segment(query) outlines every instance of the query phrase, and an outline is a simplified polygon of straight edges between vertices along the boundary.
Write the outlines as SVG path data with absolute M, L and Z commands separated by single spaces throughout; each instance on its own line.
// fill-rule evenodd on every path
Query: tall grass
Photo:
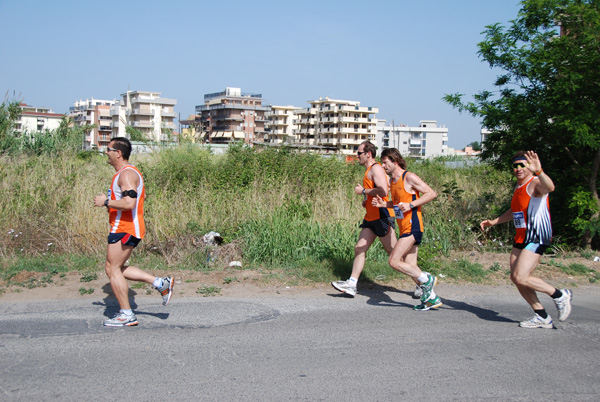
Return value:
M 363 217 L 362 198 L 354 194 L 353 187 L 362 181 L 364 168 L 356 164 L 346 164 L 342 160 L 286 150 L 255 150 L 235 145 L 224 155 L 212 155 L 208 150 L 189 145 L 145 155 L 134 155 L 131 160 L 143 173 L 147 187 L 146 214 L 147 236 L 140 249 L 174 268 L 203 266 L 207 261 L 201 236 L 210 231 L 218 231 L 229 245 L 235 244 L 246 265 L 290 267 L 322 263 L 336 274 L 350 270 L 359 224 Z M 93 207 L 93 196 L 107 189 L 114 172 L 101 154 L 80 154 L 72 153 L 32 156 L 5 156 L 0 159 L 0 252 L 1 256 L 40 255 L 44 253 L 102 255 L 105 251 L 108 226 L 106 209 Z M 482 235 L 478 229 L 479 220 L 498 215 L 507 206 L 512 186 L 510 177 L 485 166 L 447 168 L 442 160 L 409 163 L 409 170 L 414 171 L 437 191 L 439 198 L 423 208 L 426 230 L 422 258 L 426 261 L 452 250 L 478 247 L 495 238 L 505 241 L 510 237 L 510 228 L 493 228 L 489 235 Z M 377 241 L 368 254 L 369 261 L 384 265 L 388 259 Z

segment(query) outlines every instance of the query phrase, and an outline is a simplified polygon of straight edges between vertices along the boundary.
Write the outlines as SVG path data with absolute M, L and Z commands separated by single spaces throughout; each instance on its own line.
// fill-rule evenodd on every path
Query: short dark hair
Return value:
M 364 145 L 363 151 L 366 153 L 368 153 L 370 152 L 372 156 L 372 158 L 375 158 L 376 156 L 376 150 L 377 150 L 376 146 L 369 141 L 365 141 L 360 145 Z
M 128 161 L 132 151 L 132 147 L 131 143 L 128 138 L 122 137 L 113 137 L 115 138 L 111 138 L 110 142 L 114 142 L 114 148 L 120 151 L 124 160 Z
M 388 148 L 382 151 L 381 158 L 382 160 L 385 156 L 389 159 L 394 163 L 398 164 L 402 169 L 406 170 L 407 166 L 406 162 L 403 158 L 397 148 Z
M 525 159 L 525 157 L 526 151 L 518 151 L 512 156 L 511 161 L 512 162 L 516 159 Z

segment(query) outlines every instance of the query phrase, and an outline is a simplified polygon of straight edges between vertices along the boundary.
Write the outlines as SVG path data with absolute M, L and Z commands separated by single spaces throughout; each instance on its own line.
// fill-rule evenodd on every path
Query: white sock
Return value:
M 423 284 L 423 283 L 427 282 L 428 278 L 428 276 L 426 272 L 422 272 L 420 276 L 417 278 L 419 282 L 419 283 Z
M 348 283 L 353 286 L 356 286 L 357 285 L 358 279 L 356 279 L 351 277 L 348 279 Z
M 163 286 L 163 279 L 160 277 L 156 277 L 153 283 L 153 286 L 158 289 L 159 288 Z
M 131 316 L 133 313 L 131 309 L 126 309 L 128 310 L 122 309 L 121 308 L 120 312 L 128 316 Z

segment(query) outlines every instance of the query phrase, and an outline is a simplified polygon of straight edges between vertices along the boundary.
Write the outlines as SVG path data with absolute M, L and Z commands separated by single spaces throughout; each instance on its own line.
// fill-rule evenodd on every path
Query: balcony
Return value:
M 272 126 L 279 125 L 286 125 L 286 120 L 282 119 L 271 119 L 273 120 L 269 120 L 269 122 Z
M 353 116 L 349 116 L 345 117 L 342 117 L 341 120 L 342 122 L 347 123 L 353 124 L 354 123 L 373 123 L 373 119 L 369 118 L 365 118 Z
M 151 122 L 139 121 L 135 121 L 131 123 L 131 126 L 135 127 L 146 128 L 151 128 L 153 127 L 153 123 Z
M 342 106 L 339 110 L 346 112 L 361 112 L 365 113 L 374 114 L 379 112 L 378 108 L 372 107 L 351 106 Z
M 165 111 L 161 111 L 161 116 L 164 117 L 170 117 L 174 118 L 177 117 L 177 114 L 174 112 Z
M 132 110 L 128 110 L 127 113 L 128 116 L 137 115 L 154 116 L 154 111 L 150 110 L 134 109 Z
M 298 125 L 302 124 L 305 125 L 307 124 L 314 125 L 316 121 L 316 118 L 312 117 L 313 118 L 307 118 L 295 119 L 293 120 L 293 124 L 297 124 Z
M 204 105 L 196 106 L 196 113 L 204 111 L 208 111 L 224 109 L 249 110 L 256 110 L 263 111 L 267 112 L 271 110 L 269 106 L 253 105 L 248 105 L 226 104 L 219 104 L 215 105 Z
M 237 115 L 220 115 L 212 117 L 212 120 L 216 122 L 217 121 L 244 121 L 244 120 L 243 116 Z
M 157 97 L 159 98 L 137 97 L 130 98 L 130 104 L 142 103 L 144 104 L 167 105 L 172 105 L 172 106 L 176 105 L 176 100 L 174 99 L 163 98 Z

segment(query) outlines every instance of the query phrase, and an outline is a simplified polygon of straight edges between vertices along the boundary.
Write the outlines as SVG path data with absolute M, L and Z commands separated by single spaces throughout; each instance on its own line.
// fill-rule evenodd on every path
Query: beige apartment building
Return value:
M 360 106 L 360 102 L 347 100 L 337 100 L 326 97 L 309 102 L 311 106 L 296 112 L 297 117 L 294 121 L 298 128 L 294 130 L 298 145 L 313 148 L 321 148 L 334 151 L 344 155 L 351 155 L 355 154 L 360 144 L 367 140 L 375 140 L 377 118 L 375 120 L 375 115 L 379 110 L 373 107 Z
M 95 125 L 92 129 L 88 131 L 84 134 L 83 145 L 83 149 L 90 149 L 94 148 L 105 149 L 108 145 L 112 132 L 112 126 L 111 107 L 118 102 L 115 100 L 100 100 L 92 98 L 92 99 L 81 100 L 74 102 L 74 106 L 70 107 L 68 115 L 73 121 L 74 124 L 79 126 L 90 125 Z
M 36 107 L 28 105 L 24 103 L 19 103 L 19 115 L 15 123 L 14 129 L 16 133 L 33 135 L 37 132 L 43 132 L 47 130 L 54 130 L 58 128 L 62 120 L 66 116 L 62 114 L 53 113 L 51 109 L 42 107 Z
M 274 145 L 281 145 L 286 144 L 290 145 L 296 143 L 296 138 L 294 131 L 299 127 L 293 122 L 297 118 L 296 113 L 300 112 L 304 108 L 292 106 L 277 106 L 273 105 L 267 113 L 266 111 L 265 142 Z
M 174 111 L 174 107 L 177 103 L 175 99 L 162 98 L 160 92 L 140 91 L 128 91 L 121 95 L 122 100 L 111 107 L 110 114 L 112 118 L 112 137 L 119 136 L 127 136 L 126 131 L 126 126 L 131 126 L 140 132 L 145 139 L 157 142 L 170 142 L 177 141 L 173 138 L 175 127 L 175 122 L 176 114 Z
M 242 93 L 240 88 L 228 87 L 224 91 L 204 95 L 204 105 L 195 106 L 196 115 L 200 122 L 198 126 L 204 141 L 217 144 L 222 144 L 237 141 L 243 141 L 249 144 L 257 141 L 264 142 L 265 128 L 265 113 L 271 109 L 262 105 L 262 94 Z

